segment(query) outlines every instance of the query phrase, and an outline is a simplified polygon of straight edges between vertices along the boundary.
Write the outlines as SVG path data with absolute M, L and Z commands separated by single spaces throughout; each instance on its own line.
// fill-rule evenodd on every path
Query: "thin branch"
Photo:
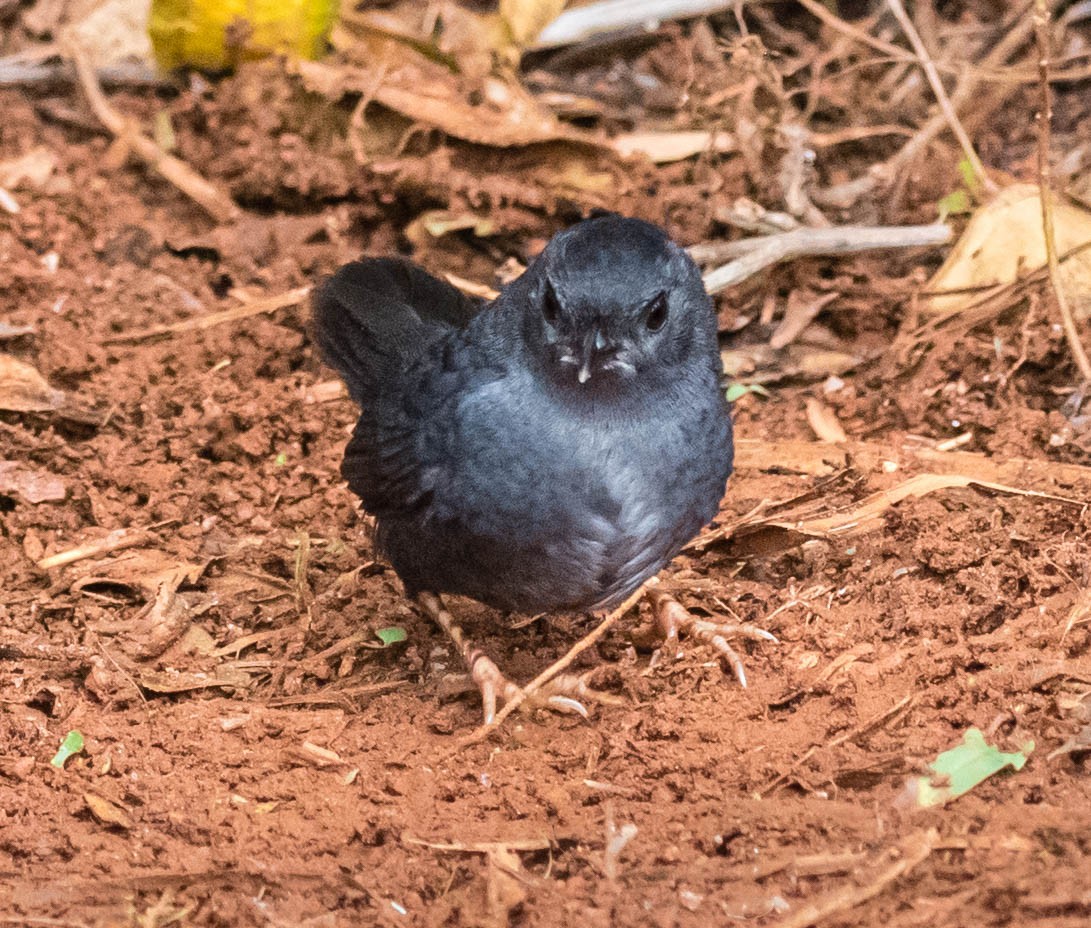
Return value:
M 65 51 L 72 59 L 82 89 L 95 116 L 110 132 L 121 140 L 144 162 L 199 205 L 216 221 L 224 223 L 237 220 L 242 212 L 230 197 L 198 174 L 183 161 L 165 152 L 151 139 L 145 136 L 134 123 L 111 107 L 104 94 L 94 70 L 82 48 L 74 41 L 64 43 Z
M 102 339 L 102 344 L 114 344 L 134 342 L 166 334 L 174 334 L 187 331 L 202 331 L 222 324 L 273 312 L 285 308 L 297 305 L 305 301 L 311 292 L 311 286 L 305 286 L 269 297 L 262 298 L 222 311 L 189 318 L 179 322 L 151 327 L 146 329 L 124 332 Z
M 767 267 L 785 260 L 816 254 L 846 254 L 875 249 L 919 247 L 941 245 L 950 241 L 952 233 L 948 226 L 940 224 L 917 226 L 891 227 L 856 227 L 850 226 L 818 229 L 804 228 L 753 240 L 754 244 L 746 253 L 727 264 L 706 273 L 703 278 L 707 291 L 712 294 L 743 281 Z M 742 243 L 731 243 L 736 247 Z
M 843 915 L 848 911 L 880 895 L 892 882 L 906 875 L 930 856 L 940 839 L 935 828 L 913 834 L 899 845 L 900 858 L 883 869 L 864 885 L 850 884 L 806 903 L 800 908 L 777 923 L 779 928 L 806 928 L 817 924 L 831 917 Z
M 905 9 L 902 0 L 887 0 L 888 5 L 904 31 L 931 86 L 947 123 L 958 140 L 978 180 L 989 193 L 996 193 L 997 187 L 987 175 L 969 137 L 961 123 L 941 80 L 935 64 Z
M 1036 0 L 1033 20 L 1038 49 L 1042 106 L 1038 115 L 1038 157 L 1039 191 L 1049 281 L 1057 303 L 1065 333 L 1076 365 L 1084 382 L 1091 382 L 1091 362 L 1081 342 L 1078 329 L 1061 282 L 1055 239 L 1050 159 L 1052 100 L 1049 78 L 1050 56 L 1050 36 L 1049 31 L 1050 13 L 1045 0 Z

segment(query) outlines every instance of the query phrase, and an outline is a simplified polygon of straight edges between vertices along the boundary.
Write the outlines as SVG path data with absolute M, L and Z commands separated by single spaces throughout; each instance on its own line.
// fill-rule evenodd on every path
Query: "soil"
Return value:
M 65 499 L 37 502 L 0 488 L 0 923 L 16 925 L 699 925 L 737 923 L 852 926 L 1087 925 L 1091 920 L 1091 626 L 1088 622 L 1088 455 L 1059 409 L 1076 376 L 1043 296 L 983 326 L 951 331 L 911 359 L 887 349 L 903 329 L 908 294 L 937 256 L 913 254 L 793 263 L 721 300 L 725 330 L 770 295 L 808 284 L 843 294 L 822 316 L 830 332 L 872 359 L 828 383 L 787 380 L 737 403 L 740 456 L 718 523 L 810 493 L 810 513 L 837 511 L 939 465 L 916 450 L 970 432 L 962 460 L 978 479 L 1051 495 L 1027 496 L 978 485 L 943 489 L 889 506 L 870 531 L 823 538 L 767 529 L 683 554 L 662 579 L 699 616 L 754 623 L 776 634 L 780 644 L 740 643 L 750 681 L 743 690 L 707 649 L 690 643 L 656 661 L 630 638 L 647 613 L 629 615 L 575 666 L 612 697 L 587 720 L 535 710 L 515 714 L 490 740 L 457 749 L 480 721 L 480 702 L 457 677 L 458 659 L 440 631 L 408 605 L 337 470 L 355 411 L 316 356 L 303 304 L 160 337 L 139 333 L 237 306 L 232 290 L 270 296 L 309 284 L 362 251 L 408 250 L 400 230 L 422 204 L 384 195 L 384 176 L 307 178 L 287 147 L 263 147 L 260 125 L 245 148 L 232 126 L 235 84 L 200 99 L 115 95 L 117 108 L 146 120 L 162 105 L 175 111 L 181 153 L 248 208 L 242 224 L 218 228 L 167 183 L 116 156 L 106 135 L 26 94 L 0 93 L 0 161 L 44 145 L 59 159 L 53 180 L 0 220 L 0 320 L 34 327 L 1 347 L 34 366 L 68 398 L 57 411 L 0 413 L 0 457 L 64 482 Z M 570 217 L 558 205 L 508 206 L 483 186 L 469 197 L 510 231 L 484 252 L 459 236 L 413 250 L 428 267 L 491 283 L 502 252 L 525 258 Z M 518 619 L 455 600 L 465 627 L 515 679 L 529 680 L 594 627 L 593 617 Z M 632 167 L 624 207 L 663 222 L 687 245 L 713 236 L 715 206 L 743 192 L 738 165 L 726 165 L 713 195 L 706 174 L 665 167 L 658 195 Z M 1004 751 L 1032 750 L 1022 770 L 1006 768 L 941 809 L 906 807 L 905 785 L 974 726 Z M 818 447 L 805 414 L 810 396 L 834 409 L 851 442 Z M 45 570 L 37 562 L 120 530 L 127 545 Z M 49 762 L 70 730 L 86 740 L 61 769 Z M 398 176 L 435 176 L 441 166 L 419 157 Z M 382 647 L 377 630 L 403 628 L 407 641 Z

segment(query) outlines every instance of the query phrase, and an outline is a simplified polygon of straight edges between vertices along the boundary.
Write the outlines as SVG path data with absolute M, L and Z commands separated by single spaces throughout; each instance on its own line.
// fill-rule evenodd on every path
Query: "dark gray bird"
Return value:
M 485 655 L 469 646 L 438 594 L 463 594 L 502 610 L 528 612 L 605 610 L 620 603 L 660 570 L 716 513 L 733 462 L 732 428 L 723 390 L 713 308 L 695 264 L 659 228 L 645 222 L 612 215 L 591 219 L 557 235 L 528 269 L 490 304 L 482 305 L 408 262 L 384 257 L 345 265 L 319 289 L 315 302 L 316 337 L 327 360 L 340 372 L 361 411 L 341 472 L 378 524 L 378 543 L 407 590 L 452 636 L 484 698 L 486 722 L 494 715 L 497 697 L 508 698 L 517 690 Z M 653 601 L 665 635 L 675 639 L 680 628 L 718 647 L 742 675 L 740 662 L 723 637 L 752 630 L 701 622 L 658 590 Z M 551 694 L 555 706 L 582 708 L 555 687 Z

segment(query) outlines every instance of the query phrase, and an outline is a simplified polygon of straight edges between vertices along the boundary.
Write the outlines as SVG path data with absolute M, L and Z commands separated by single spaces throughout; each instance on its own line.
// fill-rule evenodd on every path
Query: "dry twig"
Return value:
M 928 857 L 940 842 L 936 828 L 914 834 L 900 845 L 901 857 L 878 873 L 871 881 L 862 886 L 850 884 L 808 903 L 791 915 L 778 922 L 778 928 L 806 928 L 833 916 L 839 915 L 880 895 L 888 885 L 911 871 Z
M 109 131 L 123 142 L 139 157 L 164 178 L 197 203 L 215 220 L 223 223 L 235 221 L 241 216 L 241 210 L 229 197 L 179 159 L 166 153 L 152 140 L 146 137 L 133 122 L 112 108 L 106 99 L 94 70 L 82 49 L 75 41 L 64 42 L 65 50 L 72 58 L 80 84 L 94 114 Z
M 898 21 L 914 49 L 919 64 L 923 70 L 935 95 L 942 114 L 956 137 L 980 184 L 990 193 L 996 193 L 996 186 L 987 175 L 969 137 L 961 123 L 941 80 L 937 68 L 914 25 L 909 17 L 901 0 L 887 0 L 887 4 Z
M 756 239 L 748 252 L 732 261 L 705 274 L 704 281 L 707 291 L 712 294 L 743 281 L 766 268 L 782 261 L 816 254 L 847 254 L 874 249 L 920 247 L 944 244 L 952 238 L 951 228 L 943 224 L 896 227 L 864 227 L 804 228 Z
M 1051 184 L 1050 149 L 1052 110 L 1052 96 L 1049 82 L 1050 50 L 1049 21 L 1051 15 L 1045 0 L 1035 0 L 1034 25 L 1039 54 L 1039 61 L 1042 107 L 1038 115 L 1038 164 L 1040 201 L 1049 281 L 1057 303 L 1063 326 L 1076 365 L 1084 382 L 1091 382 L 1091 362 L 1081 342 L 1078 329 L 1060 280 L 1059 264 L 1056 247 Z
M 103 537 L 68 550 L 40 559 L 36 564 L 39 569 L 46 570 L 66 565 L 77 561 L 128 548 L 139 546 L 155 540 L 153 530 L 171 524 L 178 520 L 169 520 L 139 529 L 129 529 L 125 528 L 112 531 Z
M 218 325 L 272 312 L 303 303 L 313 289 L 309 286 L 305 286 L 270 297 L 256 300 L 227 310 L 191 318 L 175 323 L 151 327 L 146 329 L 123 333 L 103 339 L 102 344 L 113 344 L 140 341 L 156 336 L 187 331 L 201 331 Z

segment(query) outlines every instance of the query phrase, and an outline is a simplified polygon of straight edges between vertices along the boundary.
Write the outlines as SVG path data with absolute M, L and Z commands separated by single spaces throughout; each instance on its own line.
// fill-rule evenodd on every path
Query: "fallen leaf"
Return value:
M 67 760 L 72 756 L 83 751 L 84 747 L 84 737 L 79 730 L 71 730 L 66 735 L 54 757 L 50 761 L 51 765 L 58 769 L 63 769 Z
M 34 504 L 47 501 L 65 500 L 67 490 L 64 481 L 58 476 L 45 471 L 27 468 L 14 461 L 0 461 L 0 494 L 17 494 L 30 503 Z
M 383 647 L 388 647 L 393 644 L 406 641 L 408 636 L 406 630 L 400 627 L 395 626 L 378 629 L 375 634 L 382 643 Z
M 63 391 L 52 389 L 35 367 L 8 354 L 0 354 L 0 409 L 19 412 L 42 412 L 58 410 L 63 404 L 66 397 Z
M 172 694 L 210 688 L 224 688 L 242 690 L 249 689 L 251 677 L 243 671 L 229 667 L 218 667 L 211 673 L 193 673 L 170 670 L 166 671 L 141 671 L 138 677 L 138 681 L 141 687 L 153 693 L 164 694 Z
M 118 827 L 125 830 L 132 829 L 132 821 L 126 811 L 119 805 L 95 793 L 88 792 L 83 795 L 84 801 L 94 818 L 101 824 Z
M 603 143 L 596 135 L 567 127 L 521 86 L 491 78 L 466 88 L 442 66 L 424 62 L 385 73 L 374 73 L 369 69 L 330 65 L 323 62 L 299 61 L 291 65 L 307 89 L 331 100 L 338 100 L 347 93 L 364 95 L 366 99 L 399 113 L 415 123 L 431 126 L 455 138 L 478 144 L 501 148 L 518 147 L 549 141 L 570 141 L 600 148 Z M 477 102 L 469 102 L 471 91 Z
M 467 212 L 459 213 L 443 210 L 430 210 L 421 214 L 406 227 L 405 234 L 408 240 L 419 247 L 425 245 L 428 239 L 440 238 L 450 233 L 465 230 L 472 230 L 475 237 L 484 238 L 493 235 L 496 231 L 494 222 L 486 217 Z
M 925 313 L 954 313 L 966 308 L 978 298 L 980 289 L 1013 283 L 1021 277 L 1046 265 L 1039 187 L 1029 184 L 1018 184 L 1004 190 L 991 202 L 977 211 L 948 257 L 927 286 L 928 293 L 919 303 Z M 1091 244 L 1091 211 L 1054 194 L 1054 223 L 1058 258 L 1075 249 Z M 1091 248 L 1085 248 L 1061 262 L 1060 272 L 1062 284 L 1078 318 L 1091 317 Z M 944 293 L 951 290 L 968 290 L 972 292 Z
M 221 69 L 278 52 L 317 58 L 324 51 L 325 39 L 336 16 L 338 7 L 336 0 L 305 0 L 289 3 L 254 2 L 250 0 L 152 0 L 147 27 L 157 62 L 166 70 L 184 66 L 209 69 Z M 245 29 L 238 28 L 237 23 L 245 23 Z
M 1026 764 L 1028 754 L 1034 749 L 1034 741 L 1029 741 L 1018 753 L 1004 753 L 987 743 L 982 732 L 974 727 L 964 732 L 962 744 L 942 753 L 929 765 L 932 775 L 909 779 L 903 791 L 895 801 L 901 807 L 927 808 L 944 804 L 964 794 L 997 772 L 1011 765 L 1017 772 Z

